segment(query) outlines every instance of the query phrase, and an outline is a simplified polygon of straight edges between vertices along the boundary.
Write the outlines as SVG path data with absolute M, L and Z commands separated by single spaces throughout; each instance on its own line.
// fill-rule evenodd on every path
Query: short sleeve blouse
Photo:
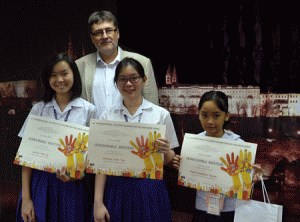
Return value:
M 63 113 L 60 109 L 54 97 L 48 104 L 42 101 L 34 105 L 31 110 L 18 135 L 19 137 L 23 137 L 24 132 L 28 120 L 30 115 L 35 115 L 45 117 L 52 119 L 56 119 L 61 121 L 65 121 L 79 125 L 86 126 L 90 126 L 90 119 L 97 119 L 98 115 L 97 111 L 94 105 L 81 98 L 77 98 L 71 101 L 64 110 Z M 56 116 L 54 115 L 56 111 Z
M 170 142 L 170 148 L 172 149 L 178 147 L 179 145 L 174 126 L 169 112 L 165 109 L 154 104 L 150 102 L 145 99 L 144 98 L 142 104 L 133 116 L 127 109 L 123 104 L 123 101 L 119 103 L 114 107 L 109 110 L 104 111 L 100 118 L 101 119 L 119 121 L 126 121 L 126 118 L 130 122 L 135 122 L 135 123 L 139 122 L 144 123 L 155 124 L 166 125 L 166 137 Z

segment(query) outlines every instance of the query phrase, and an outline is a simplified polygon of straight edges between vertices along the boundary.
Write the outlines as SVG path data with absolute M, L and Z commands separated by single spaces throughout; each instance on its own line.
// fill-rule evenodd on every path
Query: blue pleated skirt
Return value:
M 115 176 L 108 176 L 105 192 L 104 201 L 105 205 L 109 212 L 111 220 L 111 222 L 118 222 L 122 221 L 127 222 L 135 221 L 142 222 L 171 222 L 172 218 L 170 202 L 165 182 L 164 180 L 140 179 Z
M 65 183 L 60 180 L 56 178 L 56 174 L 46 172 L 38 170 L 32 170 L 31 185 L 31 198 L 33 202 L 35 211 L 36 218 L 37 222 L 50 222 L 55 221 L 68 222 L 68 221 L 72 222 L 77 221 L 83 222 L 88 221 L 93 222 L 92 213 L 93 203 L 89 201 L 87 188 L 86 184 L 83 180 L 79 180 L 75 182 L 69 182 Z M 16 221 L 23 221 L 21 214 L 22 196 L 22 191 L 21 191 L 18 204 L 17 212 Z

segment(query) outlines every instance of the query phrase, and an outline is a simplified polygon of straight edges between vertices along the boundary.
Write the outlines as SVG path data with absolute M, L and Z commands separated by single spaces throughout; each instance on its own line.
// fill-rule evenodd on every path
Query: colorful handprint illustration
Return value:
M 77 138 L 73 139 L 73 135 L 71 133 L 70 137 L 66 136 L 65 137 L 65 142 L 60 138 L 59 140 L 63 148 L 59 147 L 58 150 L 64 154 L 67 158 L 67 175 L 71 177 L 73 177 L 79 179 L 83 176 L 83 174 L 85 167 L 85 163 L 84 156 L 88 150 L 87 146 L 88 140 L 88 135 L 83 134 L 79 133 Z M 74 153 L 76 157 L 76 166 L 75 164 L 74 157 Z
M 155 165 L 157 168 L 162 169 L 164 164 L 162 157 L 162 152 L 160 152 L 156 146 L 156 140 L 161 137 L 161 134 L 154 131 L 154 136 L 151 131 L 150 133 L 149 131 L 149 139 L 147 144 L 149 148 L 150 152 L 150 154 L 153 158 Z
M 231 158 L 230 160 L 229 154 L 226 154 L 227 159 L 227 163 L 221 156 L 220 160 L 221 160 L 223 164 L 225 164 L 227 168 L 221 167 L 221 171 L 222 170 L 228 173 L 233 179 L 233 189 L 229 191 L 229 196 L 232 197 L 237 197 L 237 198 L 246 200 L 250 198 L 250 194 L 252 182 L 250 174 L 251 174 L 252 170 L 251 160 L 252 158 L 252 153 L 247 151 L 246 148 L 244 151 L 240 150 L 240 154 L 239 156 L 238 154 L 234 160 L 234 153 L 231 153 Z M 242 185 L 240 179 L 239 175 L 241 175 L 242 181 Z
M 185 176 L 179 173 L 178 181 L 178 185 L 190 187 L 198 190 L 209 191 L 216 194 L 222 194 L 226 196 L 246 200 L 248 200 L 250 197 L 252 182 L 251 178 L 252 166 L 251 162 L 252 158 L 252 153 L 245 149 L 246 150 L 240 150 L 239 155 L 235 155 L 232 151 L 230 154 L 226 153 L 226 160 L 222 157 L 220 157 L 221 162 L 226 166 L 224 167 L 220 167 L 221 170 L 225 172 L 231 177 L 233 182 L 233 186 L 229 190 L 225 190 L 217 184 L 209 186 L 198 183 L 198 184 L 194 183 L 190 183 L 190 181 L 186 180 Z
M 136 144 L 132 141 L 130 141 L 130 144 L 138 151 L 131 151 L 131 153 L 136 155 L 143 159 L 145 164 L 145 169 L 142 171 L 141 176 L 143 178 L 158 179 L 162 179 L 163 169 L 163 163 L 162 154 L 158 149 L 156 146 L 156 140 L 161 137 L 161 134 L 154 131 L 154 133 L 150 132 L 149 134 L 149 138 L 145 139 L 143 135 L 142 135 L 140 140 L 137 136 L 136 139 Z
M 74 160 L 74 156 L 73 155 L 75 152 L 75 145 L 76 139 L 75 137 L 73 141 L 73 135 L 70 135 L 70 137 L 68 140 L 68 136 L 65 136 L 65 142 L 60 138 L 59 140 L 63 148 L 60 148 L 59 146 L 58 150 L 64 154 L 67 158 L 67 172 L 70 172 L 70 170 L 75 168 Z
M 138 151 L 132 151 L 130 152 L 138 156 L 142 159 L 144 160 L 146 171 L 150 172 L 154 167 L 153 163 L 150 157 L 149 149 L 148 144 L 148 137 L 145 142 L 143 135 L 142 137 L 141 135 L 141 142 L 138 137 L 136 137 L 136 141 L 137 145 L 132 141 L 130 141 L 130 144 Z
M 222 170 L 227 173 L 228 173 L 228 175 L 232 177 L 233 181 L 233 188 L 237 190 L 242 188 L 242 186 L 239 175 L 239 170 L 238 161 L 239 157 L 238 154 L 234 160 L 234 154 L 232 151 L 231 155 L 231 159 L 228 153 L 227 155 L 226 153 L 227 163 L 222 156 L 220 159 L 222 162 L 227 168 L 221 167 L 221 171 Z

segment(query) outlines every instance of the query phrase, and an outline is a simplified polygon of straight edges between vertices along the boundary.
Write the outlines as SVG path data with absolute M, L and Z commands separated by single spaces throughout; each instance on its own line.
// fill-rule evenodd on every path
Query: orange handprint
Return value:
M 144 160 L 146 169 L 147 170 L 149 171 L 154 168 L 153 164 L 148 151 L 149 151 L 149 148 L 147 144 L 148 143 L 148 139 L 147 138 L 145 142 L 143 136 L 141 136 L 141 142 L 138 137 L 136 138 L 137 146 L 134 142 L 130 141 L 130 144 L 138 151 L 132 151 L 130 152 L 138 156 L 142 159 Z
M 141 136 L 141 142 L 137 136 L 136 141 L 138 146 L 131 141 L 130 142 L 131 145 L 139 151 L 135 152 L 137 151 L 130 151 L 134 154 L 137 155 L 141 158 L 143 159 L 149 157 L 149 152 L 148 154 L 149 149 L 147 145 L 148 141 L 148 137 L 146 140 L 146 142 L 144 142 L 144 138 L 145 137 Z
M 237 154 L 235 161 L 234 158 L 234 154 L 232 151 L 231 156 L 231 161 L 229 154 L 226 154 L 227 159 L 227 163 L 221 156 L 220 160 L 225 164 L 227 168 L 221 167 L 221 169 L 227 173 L 232 177 L 234 186 L 234 189 L 238 189 L 242 188 L 242 185 L 239 176 L 239 170 L 238 161 L 239 157 Z
M 73 138 L 73 135 L 70 135 L 70 140 L 68 140 L 68 136 L 65 136 L 65 144 L 61 138 L 59 140 L 61 144 L 63 147 L 63 149 L 59 147 L 58 150 L 61 152 L 66 156 L 72 155 L 75 151 L 75 147 L 76 137 L 73 142 L 72 140 Z

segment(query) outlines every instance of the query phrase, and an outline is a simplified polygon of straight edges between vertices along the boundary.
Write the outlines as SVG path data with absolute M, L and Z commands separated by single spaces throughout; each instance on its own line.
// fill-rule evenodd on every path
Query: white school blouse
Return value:
M 55 111 L 57 116 L 57 120 L 65 121 L 67 117 L 67 122 L 72 123 L 83 126 L 90 126 L 90 119 L 98 119 L 98 114 L 95 106 L 92 104 L 81 98 L 72 99 L 62 113 L 54 97 L 50 102 L 45 104 L 43 101 L 39 102 L 33 106 L 31 110 L 18 135 L 19 137 L 23 137 L 24 132 L 28 120 L 30 115 L 35 115 L 44 117 L 52 119 L 56 119 L 55 116 Z
M 199 190 L 197 191 L 196 202 L 196 209 L 198 210 L 207 211 L 207 207 L 205 204 L 206 198 L 206 194 L 210 192 L 208 192 L 203 191 Z M 236 201 L 240 201 L 235 198 L 231 198 L 226 196 L 224 202 L 224 206 L 222 210 L 219 212 L 224 212 L 235 211 L 236 205 Z M 240 137 L 240 136 L 230 131 L 226 130 L 224 130 L 225 132 L 221 138 L 233 141 L 245 142 Z M 203 133 L 197 134 L 200 136 L 206 136 L 206 131 L 202 132 Z
M 100 119 L 118 121 L 126 121 L 126 117 L 127 115 L 128 122 L 132 122 L 137 123 L 140 121 L 140 123 L 146 123 L 153 124 L 166 125 L 166 133 L 165 137 L 170 141 L 170 148 L 172 149 L 178 147 L 179 145 L 174 126 L 169 112 L 165 109 L 154 104 L 150 102 L 145 99 L 144 98 L 142 104 L 133 116 L 127 109 L 123 104 L 123 101 L 119 103 L 112 108 L 108 110 L 104 111 L 100 118 Z

